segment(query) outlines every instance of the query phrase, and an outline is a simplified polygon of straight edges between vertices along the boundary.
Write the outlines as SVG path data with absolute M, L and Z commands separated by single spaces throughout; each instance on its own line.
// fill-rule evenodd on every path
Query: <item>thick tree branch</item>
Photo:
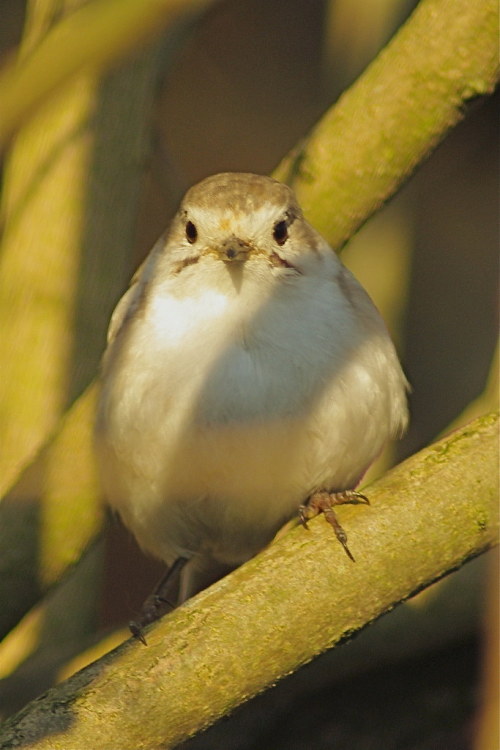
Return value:
M 148 632 L 148 648 L 134 641 L 125 644 L 31 704 L 6 724 L 0 739 L 4 749 L 23 744 L 37 750 L 67 748 L 87 750 L 89 746 L 103 750 L 171 748 L 298 667 L 355 632 L 409 596 L 495 544 L 498 535 L 497 498 L 498 414 L 481 418 L 409 459 L 367 489 L 373 506 L 369 508 L 342 508 L 342 522 L 348 532 L 357 563 L 348 560 L 322 517 L 313 520 L 310 530 L 296 528 L 241 568 L 166 617 Z
M 498 79 L 498 5 L 496 0 L 422 0 L 413 14 L 357 81 L 326 114 L 301 145 L 276 170 L 275 175 L 293 186 L 307 217 L 329 240 L 335 249 L 343 245 L 372 213 L 391 197 L 444 136 L 463 118 L 470 101 L 493 92 Z

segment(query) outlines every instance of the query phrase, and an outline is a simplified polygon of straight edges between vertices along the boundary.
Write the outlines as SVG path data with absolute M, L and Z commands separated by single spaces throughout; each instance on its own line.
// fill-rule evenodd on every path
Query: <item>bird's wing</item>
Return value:
M 113 342 L 122 328 L 125 322 L 134 314 L 141 302 L 145 288 L 152 275 L 156 259 L 159 253 L 164 247 L 164 239 L 162 236 L 158 241 L 149 254 L 135 272 L 128 288 L 117 304 L 112 314 L 107 334 L 108 349 Z

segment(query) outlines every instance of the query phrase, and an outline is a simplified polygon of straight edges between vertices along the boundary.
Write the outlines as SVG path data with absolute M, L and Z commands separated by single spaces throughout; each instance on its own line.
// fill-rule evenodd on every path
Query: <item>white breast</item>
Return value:
M 243 279 L 234 280 L 221 262 L 208 262 L 200 289 L 200 268 L 182 270 L 183 280 L 165 284 L 148 297 L 143 310 L 117 338 L 107 364 L 106 385 L 101 397 L 98 433 L 109 497 L 144 547 L 169 562 L 174 556 L 204 551 L 225 562 L 238 563 L 258 551 L 316 488 L 339 490 L 353 486 L 406 416 L 404 381 L 392 344 L 378 315 L 356 283 L 350 300 L 330 275 L 275 277 L 257 261 L 246 263 Z

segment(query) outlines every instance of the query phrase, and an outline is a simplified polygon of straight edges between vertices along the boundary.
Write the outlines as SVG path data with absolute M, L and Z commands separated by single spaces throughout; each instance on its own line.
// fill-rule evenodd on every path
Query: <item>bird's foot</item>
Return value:
M 354 490 L 347 490 L 339 492 L 332 493 L 325 491 L 319 491 L 310 496 L 307 502 L 299 507 L 299 513 L 300 520 L 304 527 L 308 529 L 307 522 L 322 512 L 326 519 L 332 527 L 338 540 L 343 547 L 348 557 L 354 562 L 354 558 L 347 544 L 347 535 L 338 520 L 333 509 L 333 506 L 345 504 L 370 504 L 368 498 L 361 493 Z
M 176 604 L 172 602 L 172 594 L 174 587 L 178 590 L 180 573 L 188 559 L 180 557 L 173 564 L 166 573 L 160 580 L 153 591 L 147 598 L 142 606 L 141 611 L 140 618 L 136 621 L 129 622 L 129 629 L 132 635 L 146 645 L 147 643 L 143 630 L 149 624 L 156 621 L 165 614 L 175 608 Z

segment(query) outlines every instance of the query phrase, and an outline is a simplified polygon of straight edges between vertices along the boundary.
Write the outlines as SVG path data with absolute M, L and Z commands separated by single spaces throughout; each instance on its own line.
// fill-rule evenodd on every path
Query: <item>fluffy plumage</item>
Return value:
M 156 244 L 114 312 L 103 366 L 96 435 L 107 495 L 143 548 L 169 564 L 180 555 L 193 561 L 185 568 L 184 597 L 202 585 L 208 570 L 242 563 L 268 543 L 281 525 L 297 513 L 298 507 L 317 489 L 336 491 L 353 488 L 387 441 L 401 433 L 407 422 L 406 381 L 384 323 L 371 300 L 321 236 L 305 221 L 291 189 L 269 178 L 247 174 L 228 173 L 210 177 L 188 191 L 165 237 Z

